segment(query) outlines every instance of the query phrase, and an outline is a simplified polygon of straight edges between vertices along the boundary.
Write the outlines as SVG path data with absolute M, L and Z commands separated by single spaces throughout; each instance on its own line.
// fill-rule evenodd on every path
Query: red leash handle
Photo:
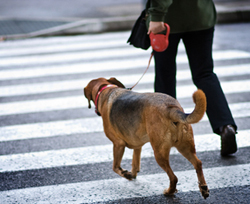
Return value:
M 166 50 L 169 44 L 169 40 L 168 40 L 170 32 L 170 28 L 168 24 L 166 23 L 164 23 L 164 24 L 166 28 L 166 35 L 162 34 L 153 34 L 152 32 L 149 34 L 151 45 L 153 49 L 154 50 L 158 52 L 162 52 Z M 151 60 L 154 54 L 152 52 L 149 59 L 148 65 L 146 69 L 139 80 L 138 79 L 137 83 L 130 88 L 128 88 L 128 90 L 132 90 L 140 81 L 143 77 L 149 68 Z
M 149 34 L 151 45 L 153 49 L 154 50 L 158 52 L 162 52 L 166 50 L 169 44 L 169 40 L 168 40 L 170 32 L 170 28 L 168 24 L 166 23 L 164 23 L 164 24 L 166 28 L 166 35 L 162 34 L 153 34 L 152 32 Z

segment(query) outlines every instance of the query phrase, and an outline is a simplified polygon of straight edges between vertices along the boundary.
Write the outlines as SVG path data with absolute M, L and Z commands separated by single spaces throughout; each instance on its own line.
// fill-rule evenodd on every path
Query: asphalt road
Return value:
M 95 0 L 90 1 L 84 0 L 63 0 L 65 1 L 58 0 L 48 1 L 50 0 L 39 1 L 21 0 L 23 1 L 16 0 L 12 0 L 8 1 L 4 0 L 0 0 L 0 18 L 31 19 L 43 19 L 78 18 L 97 18 L 117 16 L 138 15 L 142 9 L 145 4 L 146 0 L 107 0 L 103 1 Z M 238 2 L 235 0 L 214 0 L 215 3 L 219 3 L 219 5 L 225 5 L 222 3 L 233 3 Z M 248 0 L 241 0 L 238 6 L 237 3 L 229 6 L 230 7 L 235 7 L 245 5 L 249 5 L 243 2 Z
M 139 6 L 142 7 L 143 0 L 127 0 L 123 1 L 119 0 L 104 0 L 106 1 L 94 0 L 90 1 L 84 0 L 68 0 L 60 1 L 62 0 L 44 1 L 38 1 L 22 0 L 24 1 L 12 0 L 10 1 L 0 0 L 0 17 L 8 18 L 28 18 L 26 19 L 35 18 L 33 19 L 40 18 L 46 19 L 69 18 L 97 18 L 120 15 L 117 12 L 127 13 L 128 14 L 134 11 L 134 9 L 138 9 Z M 140 8 L 138 11 L 142 10 Z
M 179 179 L 177 187 L 179 192 L 172 197 L 163 197 L 162 192 L 168 185 L 168 177 L 154 160 L 152 149 L 148 143 L 142 150 L 141 170 L 136 181 L 129 182 L 115 174 L 112 170 L 112 143 L 104 136 L 101 118 L 94 113 L 94 109 L 87 109 L 87 101 L 83 95 L 82 90 L 91 79 L 99 77 L 116 77 L 129 87 L 137 81 L 145 69 L 147 64 L 150 52 L 137 49 L 125 44 L 130 32 L 107 33 L 91 35 L 39 38 L 14 41 L 0 42 L 0 200 L 2 204 L 17 203 L 147 203 L 242 203 L 248 204 L 250 200 L 250 159 L 249 155 L 250 147 L 250 50 L 249 46 L 250 38 L 250 23 L 244 24 L 216 25 L 214 49 L 215 70 L 220 80 L 239 130 L 237 137 L 239 149 L 235 155 L 225 158 L 220 157 L 220 138 L 212 133 L 209 123 L 206 117 L 198 124 L 193 125 L 198 158 L 203 162 L 204 174 L 210 190 L 210 197 L 205 201 L 199 193 L 195 171 L 190 163 L 173 150 L 170 159 L 171 166 Z M 186 111 L 192 110 L 193 106 L 191 95 L 195 89 L 192 83 L 183 45 L 180 45 L 178 59 L 178 80 L 177 97 Z M 134 90 L 140 92 L 153 91 L 153 61 L 150 69 Z M 126 150 L 122 164 L 123 168 L 130 169 L 132 153 Z

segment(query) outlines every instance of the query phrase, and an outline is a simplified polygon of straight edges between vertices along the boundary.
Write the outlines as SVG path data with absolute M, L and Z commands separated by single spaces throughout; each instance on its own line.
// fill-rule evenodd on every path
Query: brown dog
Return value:
M 168 175 L 170 180 L 170 184 L 169 188 L 164 190 L 164 195 L 170 195 L 177 192 L 176 185 L 178 180 L 171 168 L 169 164 L 169 155 L 171 147 L 176 147 L 179 152 L 192 163 L 196 170 L 199 183 L 199 188 L 205 200 L 209 195 L 209 191 L 203 175 L 202 162 L 197 158 L 195 148 L 192 128 L 190 124 L 196 123 L 201 120 L 206 109 L 206 99 L 205 95 L 201 90 L 197 90 L 193 95 L 193 100 L 196 105 L 194 111 L 190 114 L 185 114 L 177 100 L 168 95 L 159 93 L 138 93 L 125 89 L 124 85 L 114 78 L 107 79 L 103 78 L 99 78 L 89 82 L 89 83 L 84 89 L 84 93 L 89 103 L 89 108 L 91 108 L 91 99 L 95 104 L 97 113 L 102 116 L 105 135 L 113 142 L 113 169 L 117 174 L 130 180 L 135 179 L 140 169 L 140 160 L 141 148 L 145 143 L 150 142 L 153 149 L 156 161 Z M 134 149 L 131 172 L 123 169 L 120 166 L 125 147 Z

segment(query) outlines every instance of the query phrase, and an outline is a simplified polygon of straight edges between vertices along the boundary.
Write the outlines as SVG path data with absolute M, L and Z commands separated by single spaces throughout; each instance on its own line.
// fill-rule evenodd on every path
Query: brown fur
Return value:
M 206 110 L 206 97 L 202 90 L 197 90 L 193 95 L 193 100 L 195 104 L 195 108 L 191 114 L 185 114 L 177 100 L 165 94 L 157 93 L 138 93 L 125 89 L 124 85 L 113 77 L 108 80 L 102 78 L 98 78 L 90 82 L 84 89 L 84 93 L 89 103 L 89 108 L 91 108 L 90 100 L 94 101 L 98 92 L 103 85 L 114 84 L 118 86 L 105 89 L 100 95 L 98 101 L 98 108 L 103 120 L 104 131 L 106 135 L 113 143 L 113 169 L 117 174 L 130 180 L 135 179 L 140 169 L 140 162 L 141 148 L 145 143 L 150 142 L 154 151 L 155 158 L 157 162 L 168 175 L 170 180 L 170 187 L 164 190 L 164 195 L 171 195 L 177 192 L 176 185 L 178 180 L 171 168 L 169 164 L 169 155 L 171 147 L 176 147 L 179 152 L 192 163 L 197 173 L 199 188 L 204 198 L 209 197 L 209 191 L 203 175 L 202 166 L 202 162 L 197 158 L 195 148 L 192 128 L 190 124 L 199 122 L 202 118 Z M 120 166 L 125 147 L 134 149 L 132 164 L 132 168 L 130 172 L 121 168 Z

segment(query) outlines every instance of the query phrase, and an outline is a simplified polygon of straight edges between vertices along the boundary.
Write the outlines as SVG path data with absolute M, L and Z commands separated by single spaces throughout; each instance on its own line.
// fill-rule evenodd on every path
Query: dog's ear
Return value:
M 125 87 L 121 82 L 116 79 L 116 78 L 113 77 L 107 80 L 107 81 L 118 86 L 118 87 L 125 88 Z
M 85 87 L 84 90 L 84 94 L 85 96 L 88 100 L 88 104 L 89 104 L 88 108 L 90 109 L 91 107 L 91 103 L 90 103 L 92 99 L 93 101 L 92 97 L 92 94 L 89 88 L 87 87 Z

